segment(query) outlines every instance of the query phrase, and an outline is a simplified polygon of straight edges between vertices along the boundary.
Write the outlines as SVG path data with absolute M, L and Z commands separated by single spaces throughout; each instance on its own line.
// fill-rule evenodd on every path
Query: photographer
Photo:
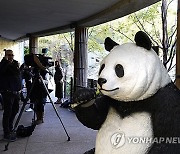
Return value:
M 44 106 L 46 102 L 47 92 L 45 88 L 47 88 L 47 86 L 47 84 L 43 85 L 45 84 L 42 82 L 47 80 L 46 79 L 46 76 L 48 72 L 46 67 L 49 67 L 53 65 L 53 64 L 48 62 L 48 59 L 52 59 L 48 57 L 45 57 L 45 55 L 39 55 L 41 54 L 35 55 L 36 54 L 25 55 L 25 61 L 26 65 L 34 67 L 33 68 L 33 75 L 34 73 L 33 82 L 34 82 L 32 86 L 32 91 L 30 97 L 30 99 L 34 101 L 35 106 L 34 111 L 35 109 L 36 116 L 37 120 L 36 118 L 35 124 L 40 124 L 44 122 Z M 41 80 L 43 79 L 43 81 Z
M 44 86 L 40 78 L 41 77 L 39 77 L 35 75 L 33 79 L 34 83 L 35 82 L 33 87 L 32 90 L 30 97 L 30 99 L 32 99 L 34 103 L 34 110 L 36 114 L 36 118 L 37 118 L 35 122 L 35 124 L 38 124 L 36 125 L 43 123 L 44 121 L 44 107 L 46 102 L 46 98 L 47 96 L 46 92 L 44 88 Z M 45 80 L 45 75 L 44 78 Z
M 13 122 L 17 113 L 18 113 L 19 107 L 20 94 L 21 86 L 21 81 L 22 83 L 20 72 L 19 65 L 17 61 L 13 59 L 14 57 L 13 51 L 11 50 L 5 50 L 5 57 L 1 60 L 0 65 L 0 92 L 1 92 L 4 104 L 3 121 L 3 126 L 4 138 L 5 140 L 14 141 L 16 140 L 16 136 L 10 134 L 13 128 Z

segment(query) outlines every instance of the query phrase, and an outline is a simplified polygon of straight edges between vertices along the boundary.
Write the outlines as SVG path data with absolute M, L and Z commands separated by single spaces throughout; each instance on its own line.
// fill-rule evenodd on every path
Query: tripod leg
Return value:
M 57 116 L 59 119 L 63 127 L 66 134 L 68 138 L 67 142 L 68 141 L 70 141 L 70 137 L 67 132 L 63 123 L 61 119 L 55 106 L 49 95 L 48 96 L 53 107 Z
M 56 114 L 60 121 L 66 134 L 68 138 L 67 141 L 70 141 L 70 137 L 67 132 L 65 127 L 61 119 L 61 117 L 60 117 L 56 107 L 53 102 L 50 96 L 48 89 L 44 83 L 42 78 L 41 76 L 41 81 L 43 84 L 44 89 L 45 89 L 49 99 L 54 109 Z
M 38 78 L 35 78 L 35 79 L 32 84 L 32 86 L 29 93 L 25 99 L 23 103 L 23 105 L 19 114 L 15 123 L 13 130 L 14 130 L 14 132 L 17 127 L 22 115 L 24 111 L 25 107 L 26 106 L 32 92 L 34 86 L 36 82 L 36 80 L 38 80 Z
M 33 111 L 34 111 L 33 115 L 32 124 L 35 124 L 35 117 L 36 117 L 35 113 L 34 109 L 35 111 L 34 103 L 33 105 Z
M 11 133 L 11 134 L 15 133 L 15 130 L 19 122 L 23 112 L 24 112 L 24 109 L 27 103 L 27 102 L 26 100 L 23 104 L 23 105 L 19 114 L 16 121 L 13 129 Z M 8 140 L 7 144 L 5 146 L 5 150 L 3 151 L 7 151 L 8 149 L 9 143 L 10 145 L 10 140 Z
M 16 122 L 15 123 L 11 134 L 14 134 L 19 122 L 24 111 L 26 105 L 28 101 L 34 85 L 35 84 L 35 80 L 37 80 L 36 78 L 32 84 L 32 86 L 28 95 L 24 101 L 23 104 L 23 106 L 22 106 L 17 118 Z M 10 143 L 10 140 L 8 140 L 7 145 L 6 143 L 4 151 L 7 151 Z

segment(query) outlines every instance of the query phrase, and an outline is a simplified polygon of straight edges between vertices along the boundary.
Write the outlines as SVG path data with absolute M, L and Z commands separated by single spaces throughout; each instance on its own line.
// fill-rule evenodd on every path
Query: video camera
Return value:
M 54 62 L 53 62 L 51 57 L 47 57 L 41 54 L 27 54 L 29 55 L 25 55 L 24 58 L 25 64 L 28 66 L 37 67 L 39 66 L 37 62 L 35 61 L 34 56 L 36 56 L 39 60 L 40 63 L 45 67 L 50 67 L 54 65 Z M 47 51 L 47 48 L 43 48 L 42 51 L 43 54 L 47 53 L 48 49 Z

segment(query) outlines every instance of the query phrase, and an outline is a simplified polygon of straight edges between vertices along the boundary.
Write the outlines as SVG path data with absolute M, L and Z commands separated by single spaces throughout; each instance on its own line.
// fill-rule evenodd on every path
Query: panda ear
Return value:
M 111 38 L 107 37 L 105 40 L 104 44 L 105 46 L 105 48 L 108 52 L 109 51 L 115 46 L 120 45 L 118 43 L 114 42 Z
M 136 45 L 144 48 L 148 50 L 150 50 L 152 46 L 152 43 L 150 39 L 147 34 L 142 31 L 140 31 L 136 33 L 135 38 Z
M 152 46 L 152 48 L 157 54 L 159 57 L 159 46 Z

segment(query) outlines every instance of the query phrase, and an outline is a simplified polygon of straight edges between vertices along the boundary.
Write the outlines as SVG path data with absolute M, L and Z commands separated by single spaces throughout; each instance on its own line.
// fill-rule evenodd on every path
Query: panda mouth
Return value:
M 111 92 L 119 89 L 120 88 L 116 88 L 109 90 L 101 88 L 100 91 L 104 90 L 103 91 Z

